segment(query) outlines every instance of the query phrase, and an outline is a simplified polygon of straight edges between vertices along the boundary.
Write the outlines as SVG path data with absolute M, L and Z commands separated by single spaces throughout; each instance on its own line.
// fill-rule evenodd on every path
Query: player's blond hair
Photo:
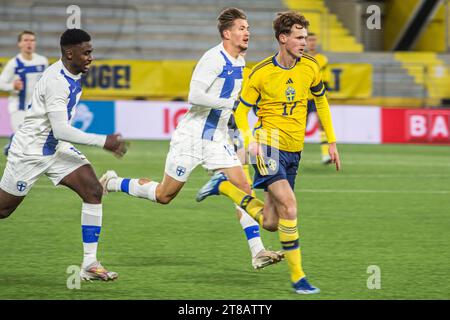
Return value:
M 296 24 L 301 26 L 303 28 L 307 29 L 309 25 L 309 21 L 305 17 L 305 16 L 297 12 L 293 11 L 288 11 L 282 12 L 277 13 L 277 16 L 273 22 L 273 28 L 275 32 L 275 36 L 278 41 L 281 34 L 289 35 L 292 31 L 292 27 Z
M 247 17 L 243 10 L 233 7 L 229 7 L 231 8 L 224 9 L 219 15 L 217 19 L 218 23 L 217 26 L 220 34 L 223 39 L 223 33 L 224 31 L 229 29 L 232 27 L 235 20 L 240 19 L 247 20 Z
M 18 41 L 19 43 L 22 39 L 22 36 L 25 35 L 32 35 L 36 37 L 36 35 L 33 31 L 27 30 L 25 30 L 21 32 L 18 36 Z

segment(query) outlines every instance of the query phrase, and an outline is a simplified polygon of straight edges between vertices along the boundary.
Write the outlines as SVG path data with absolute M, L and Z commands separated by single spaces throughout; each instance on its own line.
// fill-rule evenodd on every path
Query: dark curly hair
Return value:
M 61 51 L 64 52 L 64 50 L 71 46 L 80 44 L 84 42 L 87 42 L 91 40 L 91 36 L 85 31 L 80 29 L 67 29 L 61 36 L 60 41 Z

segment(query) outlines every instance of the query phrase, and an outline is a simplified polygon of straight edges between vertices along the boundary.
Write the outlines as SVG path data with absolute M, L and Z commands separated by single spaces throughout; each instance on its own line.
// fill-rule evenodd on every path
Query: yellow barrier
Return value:
M 170 60 L 154 61 L 124 60 L 98 60 L 93 62 L 89 72 L 83 80 L 83 99 L 89 99 L 101 97 L 105 99 L 131 98 L 138 97 L 148 98 L 171 99 L 177 97 L 186 98 L 188 95 L 190 79 L 195 66 L 196 61 L 174 61 Z M 328 95 L 332 98 L 366 98 L 371 96 L 372 86 L 372 68 L 370 64 L 329 64 L 331 91 Z M 8 62 L 8 58 L 0 58 L 0 64 Z M 249 66 L 254 64 L 249 62 Z M 55 58 L 50 60 L 54 62 Z
M 329 80 L 329 90 L 328 97 L 338 99 L 361 98 L 368 98 L 372 96 L 372 65 L 363 63 L 359 64 L 342 63 L 338 64 L 329 64 L 330 73 Z

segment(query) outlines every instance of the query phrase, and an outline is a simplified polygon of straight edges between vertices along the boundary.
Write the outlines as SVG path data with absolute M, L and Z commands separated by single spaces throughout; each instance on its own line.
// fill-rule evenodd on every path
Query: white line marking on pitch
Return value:
M 379 193 L 400 194 L 450 194 L 450 190 L 381 190 L 347 189 L 297 189 L 296 191 L 300 193 L 306 193 L 304 192 L 311 193 Z M 68 188 L 62 187 L 46 186 L 48 185 L 38 186 L 33 186 L 33 189 L 42 189 L 46 190 L 51 189 L 58 189 L 63 190 L 61 189 L 69 190 Z M 198 191 L 200 188 L 185 187 L 181 190 L 190 191 Z

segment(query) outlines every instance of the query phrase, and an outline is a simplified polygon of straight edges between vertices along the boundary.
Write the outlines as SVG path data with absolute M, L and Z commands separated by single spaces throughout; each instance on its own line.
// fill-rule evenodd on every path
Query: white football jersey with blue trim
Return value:
M 26 117 L 24 123 L 14 137 L 10 153 L 14 153 L 30 155 L 41 155 L 46 156 L 55 154 L 59 141 L 54 138 L 50 122 L 47 113 L 52 112 L 64 111 L 67 112 L 67 120 L 69 123 L 75 112 L 75 108 L 81 96 L 81 73 L 77 75 L 71 74 L 64 66 L 61 59 L 48 68 L 37 83 L 33 92 L 30 106 L 26 111 Z
M 11 91 L 8 102 L 8 108 L 10 113 L 19 110 L 25 110 L 29 104 L 33 93 L 33 89 L 45 70 L 48 66 L 48 61 L 46 57 L 33 53 L 31 61 L 24 59 L 20 53 L 7 62 L 0 76 L 0 82 L 11 86 Z M 23 91 L 12 90 L 12 82 L 17 79 L 21 79 L 24 85 Z
M 245 66 L 245 60 L 241 55 L 236 59 L 229 55 L 224 48 L 222 42 L 220 44 L 207 51 L 201 58 L 196 66 L 192 76 L 191 81 L 198 81 L 208 86 L 207 93 L 215 96 L 218 98 L 232 99 L 237 100 L 242 84 L 242 73 Z M 175 133 L 178 133 L 212 141 L 225 141 L 228 137 L 227 133 L 228 129 L 227 125 L 230 117 L 233 111 L 230 109 L 216 109 L 214 105 L 209 107 L 192 105 L 190 109 L 180 122 Z

